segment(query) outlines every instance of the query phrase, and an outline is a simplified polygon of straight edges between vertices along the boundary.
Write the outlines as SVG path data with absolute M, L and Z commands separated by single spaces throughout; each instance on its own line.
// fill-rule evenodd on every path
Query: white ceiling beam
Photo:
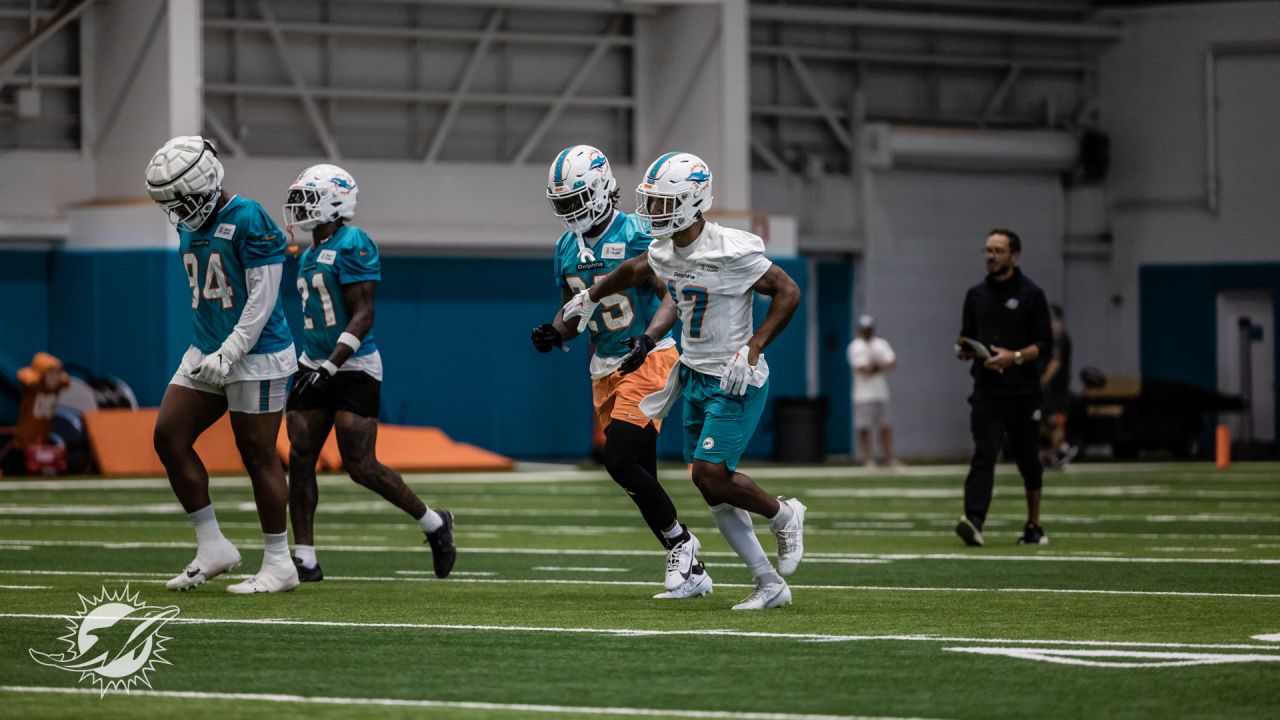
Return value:
M 803 88 L 819 111 L 840 144 L 848 151 L 852 152 L 854 147 L 852 139 L 847 129 L 841 121 L 841 117 L 832 108 L 823 95 L 820 88 L 801 60 L 795 53 L 786 55 L 793 71 L 800 81 Z
M 505 16 L 505 10 L 495 9 L 491 13 L 482 36 L 469 57 L 458 85 L 432 138 L 428 149 L 424 156 L 424 162 L 429 164 L 435 162 L 446 138 L 451 130 L 463 102 L 487 52 L 492 43 L 493 37 Z
M 93 0 L 64 0 L 52 15 L 43 20 L 38 26 L 0 57 L 0 87 L 4 86 L 8 80 L 32 51 L 81 14 L 92 4 Z
M 306 113 L 328 158 L 335 163 L 340 157 L 338 147 L 319 109 L 312 92 L 305 83 L 289 56 L 283 34 L 276 22 L 267 0 L 258 0 L 257 6 L 270 34 L 272 42 L 278 57 L 304 107 Z
M 515 154 L 512 164 L 517 166 L 523 164 L 563 111 L 570 103 L 595 66 L 604 56 L 611 46 L 607 39 L 611 36 L 617 35 L 622 29 L 622 16 L 613 16 L 601 40 L 582 63 L 568 83 Z
M 1004 36 L 1015 35 L 1093 41 L 1119 41 L 1123 36 L 1123 30 L 1117 25 L 1089 22 L 1015 20 L 977 16 L 856 9 L 841 9 L 792 5 L 752 5 L 750 9 L 751 20 L 777 21 L 789 23 L 955 33 Z

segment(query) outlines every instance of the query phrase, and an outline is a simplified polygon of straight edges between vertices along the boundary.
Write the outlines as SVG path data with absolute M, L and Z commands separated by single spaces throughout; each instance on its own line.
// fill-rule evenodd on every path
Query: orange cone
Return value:
M 1230 463 L 1230 438 L 1228 425 L 1221 424 L 1216 427 L 1216 467 L 1220 469 L 1224 469 L 1228 467 Z

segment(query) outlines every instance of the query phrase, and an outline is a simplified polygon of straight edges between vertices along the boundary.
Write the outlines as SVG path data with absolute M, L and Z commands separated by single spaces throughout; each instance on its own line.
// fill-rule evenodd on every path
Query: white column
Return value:
M 726 212 L 750 210 L 748 59 L 748 18 L 746 0 L 723 0 L 719 2 L 666 6 L 654 15 L 636 17 L 635 82 L 638 103 L 636 122 L 636 166 L 642 171 L 662 152 L 677 150 L 694 153 L 709 163 L 715 178 L 715 211 Z M 638 177 L 622 182 L 624 187 Z

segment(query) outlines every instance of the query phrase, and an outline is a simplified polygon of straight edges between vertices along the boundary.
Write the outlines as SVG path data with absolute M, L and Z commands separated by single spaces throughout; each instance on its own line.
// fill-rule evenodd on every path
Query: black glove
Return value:
M 628 338 L 623 341 L 631 349 L 623 359 L 619 368 L 619 373 L 623 375 L 633 372 L 641 367 L 647 355 L 657 344 L 646 333 L 639 336 Z
M 290 394 L 295 398 L 299 398 L 309 392 L 321 390 L 333 376 L 327 367 L 323 365 L 315 369 L 308 369 L 304 371 L 294 384 Z
M 563 339 L 559 331 L 551 323 L 546 323 L 534 328 L 531 335 L 531 339 L 535 347 L 539 353 L 547 353 L 555 348 L 562 347 Z

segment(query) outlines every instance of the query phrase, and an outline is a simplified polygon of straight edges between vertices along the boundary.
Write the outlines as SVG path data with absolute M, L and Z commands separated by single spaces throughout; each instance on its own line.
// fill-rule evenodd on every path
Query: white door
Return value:
M 1234 290 L 1220 293 L 1217 300 L 1218 390 L 1230 394 L 1242 394 L 1242 327 L 1242 320 L 1247 320 L 1249 340 L 1247 344 L 1249 355 L 1250 389 L 1243 391 L 1247 405 L 1243 413 L 1226 416 L 1233 441 L 1253 441 L 1271 442 L 1275 441 L 1275 378 L 1273 297 L 1268 290 Z

